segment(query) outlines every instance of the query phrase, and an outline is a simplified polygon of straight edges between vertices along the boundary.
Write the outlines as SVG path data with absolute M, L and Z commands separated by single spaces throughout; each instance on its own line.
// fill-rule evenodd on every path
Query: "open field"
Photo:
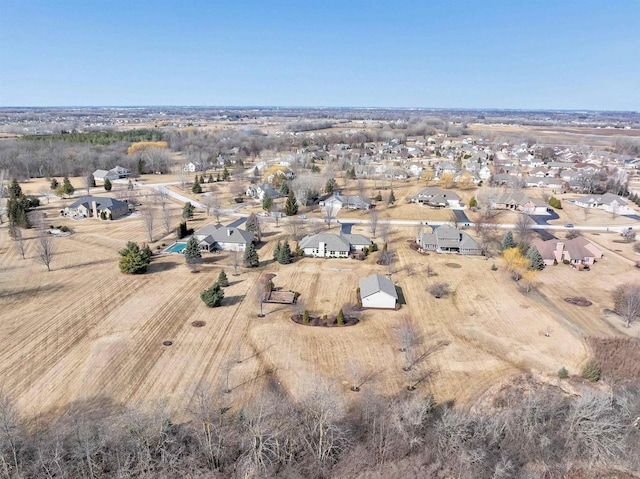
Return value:
M 453 399 L 469 406 L 484 390 L 511 374 L 531 369 L 542 374 L 554 374 L 563 365 L 574 373 L 589 355 L 584 338 L 590 335 L 638 335 L 639 325 L 624 330 L 621 319 L 603 315 L 603 308 L 611 307 L 610 292 L 617 283 L 637 279 L 637 269 L 632 267 L 630 246 L 614 243 L 615 234 L 593 236 L 598 245 L 622 250 L 609 253 L 588 272 L 578 273 L 562 264 L 540 272 L 538 290 L 525 295 L 496 260 L 498 271 L 491 271 L 492 260 L 445 255 L 422 256 L 410 250 L 406 240 L 415 236 L 415 228 L 392 227 L 390 245 L 396 255 L 392 278 L 401 288 L 407 303 L 397 312 L 364 311 L 362 323 L 354 327 L 326 329 L 297 325 L 290 321 L 291 306 L 265 303 L 266 318 L 259 319 L 254 292 L 260 273 L 275 273 L 275 286 L 298 291 L 312 314 L 335 314 L 344 304 L 355 303 L 358 279 L 374 272 L 385 273 L 387 267 L 375 265 L 376 253 L 364 261 L 301 259 L 289 266 L 272 262 L 273 242 L 286 235 L 287 228 L 266 224 L 265 244 L 259 250 L 264 266 L 233 277 L 227 254 L 208 255 L 200 273 L 190 274 L 179 255 L 158 255 L 145 276 L 124 276 L 117 269 L 117 252 L 129 240 L 144 242 L 148 236 L 141 218 L 134 217 L 111 222 L 55 218 L 59 200 L 44 208 L 54 224 L 66 224 L 77 231 L 72 237 L 54 239 L 59 251 L 49 273 L 35 261 L 34 240 L 28 240 L 27 260 L 22 260 L 8 239 L 6 227 L 0 228 L 0 299 L 3 319 L 0 325 L 0 382 L 27 413 L 56 412 L 75 401 L 99 401 L 108 404 L 137 404 L 149 406 L 164 397 L 172 410 L 185 410 L 198 387 L 223 387 L 228 371 L 233 400 L 251 397 L 269 382 L 298 397 L 315 381 L 335 383 L 349 398 L 350 372 L 355 364 L 361 375 L 373 374 L 375 378 L 363 385 L 393 396 L 411 381 L 411 373 L 402 372 L 403 356 L 398 349 L 397 330 L 403 316 L 412 317 L 423 338 L 422 349 L 445 343 L 427 358 L 423 368 L 436 371 L 420 388 L 432 391 L 440 401 Z M 212 284 L 223 266 L 231 281 L 223 308 L 207 309 L 199 299 L 199 292 Z M 449 281 L 455 293 L 449 298 L 437 300 L 424 291 L 433 281 Z M 567 296 L 585 296 L 595 304 L 584 309 L 562 301 Z M 197 228 L 209 221 L 201 214 L 189 225 Z M 354 232 L 369 233 L 366 225 L 354 226 Z M 173 241 L 158 234 L 153 244 Z M 411 204 L 395 207 L 431 211 Z M 205 327 L 193 328 L 193 321 L 205 321 Z M 438 274 L 428 278 L 427 264 Z M 162 346 L 163 341 L 173 341 L 173 346 Z

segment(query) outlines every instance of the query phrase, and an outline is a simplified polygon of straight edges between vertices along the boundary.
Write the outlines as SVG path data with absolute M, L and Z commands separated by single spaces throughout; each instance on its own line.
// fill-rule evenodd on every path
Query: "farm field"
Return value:
M 421 350 L 432 350 L 420 368 L 431 373 L 419 387 L 422 394 L 432 391 L 438 400 L 471 405 L 486 389 L 513 374 L 527 370 L 552 375 L 563 365 L 574 374 L 589 355 L 584 338 L 591 335 L 638 335 L 638 324 L 626 331 L 620 319 L 602 312 L 611 305 L 610 293 L 615 285 L 637 277 L 629 245 L 615 243 L 616 234 L 593 236 L 600 246 L 622 250 L 608 253 L 588 272 L 577 272 L 561 264 L 540 272 L 537 290 L 523 294 L 497 259 L 432 254 L 424 257 L 410 249 L 407 240 L 415 236 L 415 227 L 392 227 L 389 245 L 396 256 L 391 273 L 407 301 L 399 311 L 364 311 L 362 323 L 350 328 L 316 328 L 292 323 L 290 305 L 264 304 L 265 318 L 257 318 L 256 284 L 262 273 L 273 273 L 275 286 L 298 291 L 312 315 L 335 314 L 342 306 L 355 303 L 358 280 L 372 273 L 386 274 L 386 267 L 375 264 L 377 253 L 362 261 L 303 258 L 288 266 L 272 262 L 274 241 L 286 236 L 286 227 L 266 224 L 265 244 L 260 247 L 261 269 L 243 270 L 235 277 L 227 253 L 207 255 L 200 273 L 190 273 L 180 255 L 158 255 L 146 275 L 128 276 L 119 273 L 117 252 L 129 240 L 144 242 L 148 237 L 141 218 L 133 217 L 115 221 L 51 219 L 77 230 L 72 236 L 54 239 L 59 250 L 49 273 L 36 261 L 33 240 L 27 239 L 27 259 L 23 260 L 8 239 L 6 227 L 0 228 L 0 301 L 3 310 L 0 325 L 0 383 L 27 414 L 59 412 L 74 402 L 88 402 L 110 408 L 129 404 L 151 407 L 161 398 L 172 411 L 184 411 L 200 388 L 230 388 L 232 401 L 244 401 L 268 385 L 280 388 L 298 398 L 319 382 L 330 382 L 348 399 L 351 376 L 370 377 L 362 387 L 394 396 L 416 378 L 402 371 L 404 356 L 399 350 L 398 329 L 405 317 L 412 318 L 422 338 Z M 231 282 L 222 308 L 207 309 L 198 294 L 213 283 L 223 267 Z M 425 289 L 435 281 L 449 282 L 454 292 L 450 297 L 436 300 Z M 566 303 L 562 298 L 583 295 L 594 303 L 587 309 Z M 57 199 L 43 208 L 52 219 L 60 207 Z M 212 220 L 199 215 L 189 225 L 196 228 Z M 173 241 L 157 234 L 152 246 Z M 368 234 L 368 227 L 355 225 L 354 232 Z M 426 211 L 417 205 L 397 206 Z M 437 276 L 426 274 L 429 266 Z M 206 324 L 194 328 L 195 320 Z

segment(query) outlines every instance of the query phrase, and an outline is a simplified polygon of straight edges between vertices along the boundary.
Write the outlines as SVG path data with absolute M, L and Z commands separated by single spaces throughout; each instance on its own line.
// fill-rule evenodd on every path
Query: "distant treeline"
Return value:
M 59 140 L 75 143 L 87 143 L 99 145 L 106 145 L 114 143 L 123 142 L 156 141 L 162 141 L 164 137 L 163 131 L 151 129 L 135 129 L 137 130 L 121 131 L 80 132 L 64 132 L 59 134 L 43 135 L 27 135 L 22 137 L 23 140 L 46 140 L 44 141 Z

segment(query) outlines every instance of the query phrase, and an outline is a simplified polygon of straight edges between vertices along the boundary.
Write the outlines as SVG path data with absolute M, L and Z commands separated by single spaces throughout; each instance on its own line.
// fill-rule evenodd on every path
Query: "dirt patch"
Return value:
M 193 327 L 200 328 L 205 326 L 207 322 L 199 320 L 197 321 L 193 321 L 191 324 Z
M 567 297 L 563 299 L 568 303 L 579 306 L 587 307 L 592 305 L 592 302 L 587 299 L 583 297 Z
M 338 324 L 337 317 L 335 316 L 310 317 L 308 323 L 303 323 L 303 316 L 299 314 L 291 316 L 292 321 L 298 324 L 307 326 L 328 327 L 338 327 L 353 326 L 359 323 L 359 319 L 354 317 L 349 317 L 345 316 L 343 324 Z
M 456 263 L 445 263 L 445 267 L 446 266 L 450 268 L 461 268 L 462 266 L 460 264 Z
M 625 381 L 635 381 L 640 380 L 640 340 L 629 338 L 599 337 L 590 337 L 587 341 L 592 350 L 595 363 L 600 367 L 606 380 L 608 376 L 610 380 Z

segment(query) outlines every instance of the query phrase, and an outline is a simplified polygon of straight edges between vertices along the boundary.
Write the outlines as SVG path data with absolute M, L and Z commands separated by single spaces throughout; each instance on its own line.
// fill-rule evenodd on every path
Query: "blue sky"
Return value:
M 56 1 L 0 0 L 0 106 L 121 105 L 194 105 L 345 106 L 640 110 L 640 0 L 566 1 L 479 1 L 430 0 L 385 2 L 373 0 L 267 1 L 61 0 Z

